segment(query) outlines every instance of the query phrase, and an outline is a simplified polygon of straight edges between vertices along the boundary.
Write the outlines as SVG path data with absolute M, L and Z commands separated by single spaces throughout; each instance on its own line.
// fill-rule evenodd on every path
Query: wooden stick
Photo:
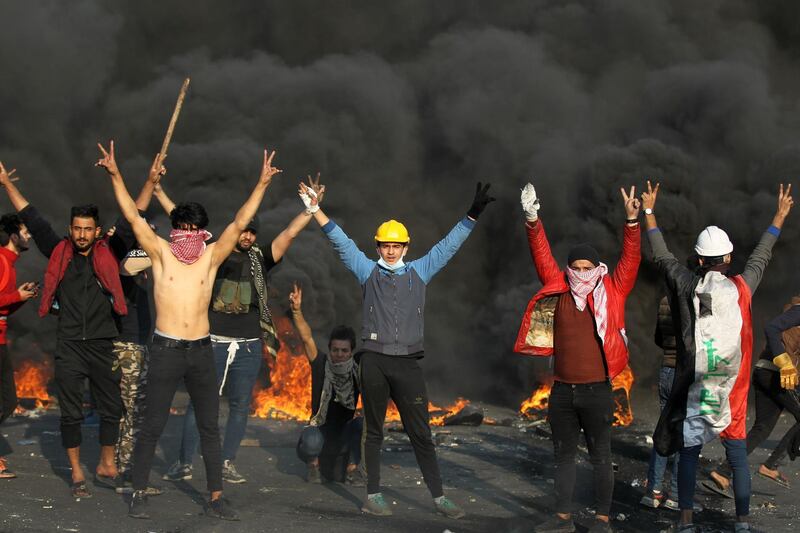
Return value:
M 190 83 L 190 78 L 186 78 L 183 83 L 171 118 L 169 124 L 159 155 L 159 161 L 162 163 L 167 155 L 167 151 L 173 134 L 174 129 L 184 101 L 188 87 Z

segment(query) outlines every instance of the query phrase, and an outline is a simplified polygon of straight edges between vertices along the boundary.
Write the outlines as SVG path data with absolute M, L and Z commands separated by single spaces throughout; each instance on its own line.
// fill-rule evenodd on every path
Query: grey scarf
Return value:
M 325 364 L 325 374 L 318 412 L 310 420 L 310 426 L 321 426 L 325 423 L 330 402 L 335 401 L 347 409 L 355 409 L 354 383 L 356 383 L 358 368 L 352 357 L 341 363 L 333 364 L 328 357 Z

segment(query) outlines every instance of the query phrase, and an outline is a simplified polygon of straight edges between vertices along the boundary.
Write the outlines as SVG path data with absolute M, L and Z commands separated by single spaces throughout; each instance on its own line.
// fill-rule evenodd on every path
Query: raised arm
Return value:
M 665 275 L 665 280 L 669 288 L 673 290 L 680 284 L 690 283 L 693 274 L 686 266 L 681 264 L 669 250 L 657 223 L 654 211 L 658 192 L 661 185 L 657 183 L 654 189 L 648 179 L 647 184 L 647 191 L 642 193 L 641 206 L 645 212 L 645 223 L 648 240 L 651 246 L 653 254 L 653 260 Z
M 274 238 L 271 244 L 271 249 L 274 260 L 278 262 L 285 254 L 295 237 L 305 228 L 312 218 L 315 210 L 312 210 L 310 196 L 309 197 L 309 206 L 294 218 L 285 229 Z M 320 185 L 320 175 L 318 172 L 315 181 L 308 175 L 309 185 L 314 193 L 316 203 L 317 207 L 324 194 L 324 185 Z
M 148 177 L 143 186 L 135 202 L 136 206 L 139 211 L 146 211 L 148 208 L 156 187 L 160 182 L 162 176 L 166 173 L 166 169 L 163 164 L 163 159 L 160 158 L 160 154 L 156 154 L 153 162 L 149 170 Z
M 482 185 L 479 181 L 476 186 L 475 196 L 466 216 L 440 241 L 426 254 L 422 257 L 409 263 L 417 272 L 425 284 L 429 283 L 433 276 L 443 268 L 455 254 L 466 240 L 474 227 L 477 219 L 489 203 L 496 200 L 487 194 L 491 184 Z
M 8 172 L 0 162 L 0 183 L 6 191 L 11 202 L 14 207 L 19 213 L 22 220 L 30 232 L 38 248 L 42 254 L 49 258 L 56 245 L 61 241 L 61 237 L 56 234 L 49 222 L 42 217 L 39 213 L 24 197 L 13 182 L 17 179 L 12 177 L 15 172 L 15 168 Z
M 227 226 L 216 243 L 212 244 L 213 249 L 212 262 L 215 266 L 219 266 L 232 252 L 242 231 L 244 231 L 257 212 L 266 190 L 269 186 L 273 176 L 282 171 L 271 164 L 276 151 L 270 153 L 265 149 L 261 173 L 258 181 L 250 196 L 237 213 L 233 222 Z
M 8 170 L 7 172 L 1 161 L 0 164 L 0 184 L 4 187 L 9 198 L 13 206 L 18 212 L 23 210 L 29 203 L 13 183 L 18 178 L 12 178 L 17 169 Z
M 302 312 L 302 290 L 295 281 L 293 284 L 293 289 L 289 296 L 293 322 L 300 336 L 304 346 L 306 355 L 310 363 L 314 361 L 319 353 L 313 337 L 311 328 L 305 319 Z
M 162 207 L 168 216 L 170 215 L 172 211 L 175 207 L 175 203 L 169 198 L 163 187 L 160 182 L 154 186 L 154 194 Z
M 360 284 L 364 284 L 375 267 L 376 262 L 368 258 L 337 224 L 326 216 L 320 207 L 314 192 L 301 182 L 299 186 L 298 194 L 309 209 L 338 254 L 343 263 L 357 278 Z
M 112 140 L 107 151 L 100 143 L 97 143 L 102 155 L 95 165 L 105 169 L 111 178 L 114 194 L 123 216 L 130 224 L 137 241 L 143 249 L 153 261 L 160 257 L 160 249 L 157 236 L 147 222 L 140 215 L 135 202 L 129 193 L 116 163 L 114 141 Z
M 791 194 L 791 183 L 784 188 L 784 184 L 780 184 L 776 212 L 771 223 L 747 260 L 742 276 L 753 294 L 757 290 L 772 254 L 772 249 L 778 238 L 784 222 L 792 207 L 793 201 Z
M 528 240 L 529 248 L 539 280 L 544 285 L 564 275 L 553 256 L 543 225 L 537 215 L 540 208 L 540 203 L 533 185 L 529 183 L 521 190 L 521 203 L 526 220 L 525 225 Z
M 115 225 L 117 229 L 108 240 L 110 248 L 117 258 L 121 261 L 126 257 L 128 253 L 136 244 L 137 240 L 131 225 L 124 216 L 120 216 Z M 141 217 L 145 217 L 156 184 L 158 184 L 162 176 L 166 173 L 166 169 L 161 162 L 157 154 L 156 158 L 150 168 L 148 176 L 135 202 L 136 206 Z
M 639 266 L 641 261 L 641 242 L 640 229 L 638 219 L 641 202 L 635 195 L 635 186 L 632 186 L 628 194 L 622 187 L 620 190 L 624 204 L 626 215 L 626 223 L 624 229 L 624 233 L 621 257 L 616 266 L 612 276 L 612 281 L 624 294 L 628 294 L 632 290 L 636 280 Z

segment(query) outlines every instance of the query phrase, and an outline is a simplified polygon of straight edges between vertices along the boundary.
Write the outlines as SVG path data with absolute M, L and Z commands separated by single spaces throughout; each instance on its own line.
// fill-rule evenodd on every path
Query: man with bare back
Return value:
M 128 515 L 135 518 L 149 518 L 146 489 L 156 445 L 168 419 L 170 406 L 178 384 L 183 380 L 194 406 L 206 471 L 207 485 L 211 495 L 205 511 L 208 516 L 229 520 L 238 520 L 237 514 L 222 504 L 222 463 L 218 422 L 219 398 L 216 392 L 216 374 L 209 330 L 208 309 L 217 269 L 233 250 L 240 235 L 255 215 L 273 176 L 281 171 L 271 165 L 275 152 L 265 152 L 260 177 L 251 195 L 215 243 L 205 245 L 211 234 L 205 230 L 209 220 L 201 204 L 190 202 L 178 204 L 170 215 L 173 228 L 169 242 L 157 236 L 137 210 L 117 166 L 112 141 L 108 151 L 99 145 L 103 157 L 96 163 L 109 173 L 122 214 L 130 222 L 137 240 L 152 262 L 156 316 L 155 332 L 149 347 L 149 369 L 145 418 L 134 449 L 133 470 L 133 492 Z

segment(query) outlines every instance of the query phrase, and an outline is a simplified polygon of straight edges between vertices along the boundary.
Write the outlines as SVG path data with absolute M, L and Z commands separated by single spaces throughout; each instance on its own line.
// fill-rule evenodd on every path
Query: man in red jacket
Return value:
M 87 498 L 91 496 L 80 464 L 81 426 L 83 419 L 84 383 L 88 380 L 100 419 L 99 440 L 101 451 L 95 474 L 95 484 L 115 489 L 118 473 L 115 463 L 115 450 L 123 409 L 120 390 L 120 371 L 114 364 L 113 340 L 118 336 L 117 318 L 128 313 L 119 275 L 119 263 L 136 242 L 131 227 L 124 218 L 117 221 L 114 236 L 103 237 L 97 206 L 89 205 L 72 207 L 67 237 L 59 237 L 51 225 L 23 196 L 5 172 L 0 172 L 0 186 L 4 187 L 12 204 L 32 236 L 38 248 L 49 260 L 45 274 L 39 311 L 40 318 L 52 313 L 58 315 L 55 361 L 55 379 L 61 415 L 60 422 L 61 438 L 71 466 L 72 481 L 71 492 L 74 497 Z M 147 179 L 137 202 L 138 209 L 146 209 L 152 194 L 154 184 Z
M 521 196 L 530 248 L 536 270 L 543 287 L 528 303 L 514 350 L 522 354 L 554 357 L 554 383 L 549 400 L 548 418 L 554 442 L 556 465 L 555 483 L 556 497 L 556 516 L 535 528 L 537 532 L 573 532 L 575 527 L 570 514 L 575 480 L 575 460 L 581 429 L 584 434 L 594 472 L 596 521 L 589 531 L 610 531 L 609 515 L 613 489 L 613 476 L 610 442 L 614 405 L 610 380 L 624 369 L 628 361 L 627 341 L 624 324 L 625 301 L 635 282 L 640 261 L 639 201 L 632 186 L 630 193 L 621 190 L 627 217 L 624 232 L 622 255 L 613 273 L 600 261 L 598 252 L 588 244 L 578 244 L 570 250 L 566 270 L 561 270 L 553 256 L 538 214 L 539 202 L 532 184 L 526 184 Z
M 6 334 L 8 317 L 18 309 L 26 301 L 36 296 L 37 288 L 34 282 L 27 282 L 16 288 L 16 273 L 14 265 L 20 254 L 28 249 L 30 235 L 27 229 L 15 213 L 0 216 L 0 425 L 14 412 L 17 404 L 16 389 L 11 358 L 7 346 Z M 5 456 L 11 452 L 10 446 L 0 433 L 0 479 L 15 478 L 16 474 L 7 467 Z M 5 170 L 0 162 L 0 173 L 5 174 Z

